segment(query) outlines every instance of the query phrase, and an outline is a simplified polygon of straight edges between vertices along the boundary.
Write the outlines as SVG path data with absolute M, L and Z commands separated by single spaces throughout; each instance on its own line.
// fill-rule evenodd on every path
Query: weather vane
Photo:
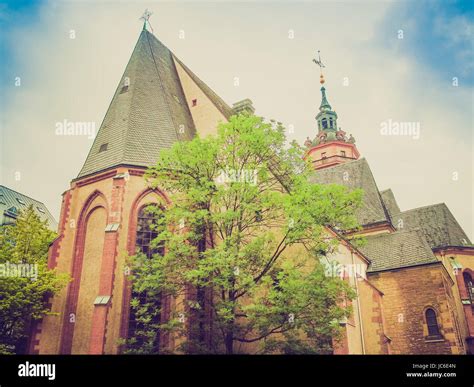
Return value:
M 313 62 L 317 64 L 320 68 L 320 74 L 321 72 L 320 79 L 320 83 L 323 84 L 325 82 L 323 74 L 322 69 L 326 67 L 322 62 L 320 56 L 320 50 L 318 50 L 318 59 L 313 59 Z
M 153 33 L 153 29 L 149 21 L 150 16 L 151 18 L 152 13 L 147 9 L 146 9 L 143 14 L 140 18 L 139 20 L 143 20 L 144 22 L 143 30 L 144 29 L 146 29 L 147 22 L 150 27 L 150 28 Z

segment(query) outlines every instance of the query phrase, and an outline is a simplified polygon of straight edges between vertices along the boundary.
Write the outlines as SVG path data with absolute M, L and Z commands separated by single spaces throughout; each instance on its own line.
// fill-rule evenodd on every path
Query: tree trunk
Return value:
M 231 330 L 230 332 L 228 331 L 225 336 L 225 340 L 226 354 L 231 355 L 229 354 L 233 354 L 233 331 Z

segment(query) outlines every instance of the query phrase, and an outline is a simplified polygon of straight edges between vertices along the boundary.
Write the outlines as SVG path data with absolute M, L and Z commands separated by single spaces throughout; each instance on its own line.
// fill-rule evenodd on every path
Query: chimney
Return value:
M 245 112 L 249 114 L 254 114 L 255 110 L 252 101 L 249 99 L 244 99 L 233 104 L 233 114 L 240 114 Z

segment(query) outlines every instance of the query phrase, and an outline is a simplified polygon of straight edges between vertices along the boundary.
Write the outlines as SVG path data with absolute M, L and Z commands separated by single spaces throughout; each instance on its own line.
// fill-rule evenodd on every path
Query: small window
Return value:
M 18 209 L 14 206 L 12 207 L 11 207 L 6 211 L 12 216 L 16 216 L 18 213 Z
M 326 157 L 326 152 L 322 152 L 322 159 L 326 159 L 327 155 Z
M 440 338 L 441 336 L 437 319 L 436 313 L 432 308 L 428 308 L 425 313 L 426 321 L 428 329 L 428 336 Z
M 192 101 L 192 105 L 193 107 L 197 106 L 197 99 L 193 99 Z
M 341 151 L 340 153 L 342 157 L 346 157 L 346 152 L 345 151 Z
M 101 145 L 99 151 L 99 153 L 106 151 L 107 151 L 108 147 L 108 143 L 105 143 Z
M 322 125 L 323 129 L 327 129 L 328 127 L 328 123 L 326 118 L 323 118 L 322 121 Z
M 22 199 L 18 198 L 17 199 L 18 203 L 23 204 L 21 205 L 26 205 L 26 204 Z
M 45 214 L 45 210 L 43 208 L 36 206 L 38 207 L 36 207 L 39 212 Z

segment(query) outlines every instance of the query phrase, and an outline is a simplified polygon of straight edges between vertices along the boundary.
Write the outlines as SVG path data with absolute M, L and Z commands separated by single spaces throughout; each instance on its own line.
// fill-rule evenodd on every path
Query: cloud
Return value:
M 99 127 L 140 32 L 141 23 L 138 19 L 146 7 L 155 13 L 150 20 L 158 38 L 229 103 L 248 97 L 252 99 L 258 114 L 293 125 L 295 131 L 289 136 L 302 143 L 307 136 L 316 136 L 315 118 L 320 101 L 318 68 L 311 61 L 319 48 L 325 65 L 328 100 L 339 115 L 338 126 L 355 136 L 361 154 L 368 159 L 380 189 L 392 188 L 403 209 L 445 201 L 470 236 L 473 230 L 472 175 L 472 81 L 464 73 L 472 59 L 465 50 L 465 28 L 472 20 L 468 9 L 448 17 L 452 25 L 448 28 L 440 11 L 408 3 L 289 3 L 230 3 L 182 2 L 139 3 L 47 2 L 35 9 L 29 24 L 9 24 L 4 36 L 9 58 L 5 59 L 4 110 L 2 125 L 2 179 L 6 185 L 44 202 L 58 218 L 61 194 L 80 170 L 92 143 L 88 136 L 57 136 L 55 132 L 57 122 L 93 122 Z M 380 125 L 388 120 L 420 122 L 420 139 L 380 135 Z M 397 39 L 397 30 L 405 29 L 404 40 Z M 21 87 L 14 87 L 15 76 L 21 76 Z M 459 87 L 452 86 L 452 77 L 459 76 Z M 239 87 L 234 86 L 234 77 L 240 78 Z M 15 180 L 15 172 L 21 172 L 21 180 Z M 185 39 L 178 39 L 181 31 L 185 32 Z M 439 19 L 428 20 L 435 12 Z M 72 29 L 76 39 L 70 38 Z
M 394 32 L 402 30 L 404 34 L 403 40 L 393 41 L 391 43 L 395 53 L 409 52 L 416 61 L 418 65 L 425 69 L 429 69 L 441 79 L 450 79 L 454 77 L 460 78 L 460 82 L 471 87 L 474 85 L 474 52 L 473 48 L 474 14 L 474 6 L 472 1 L 433 1 L 424 0 L 415 2 L 394 2 L 379 27 L 380 31 L 379 43 L 387 42 Z

